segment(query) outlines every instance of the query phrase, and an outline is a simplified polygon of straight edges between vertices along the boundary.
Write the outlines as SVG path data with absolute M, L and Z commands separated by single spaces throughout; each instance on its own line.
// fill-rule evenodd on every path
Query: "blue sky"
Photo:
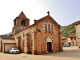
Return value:
M 0 35 L 7 33 L 12 31 L 13 24 L 13 20 L 19 15 L 21 11 L 23 11 L 27 17 L 28 18 L 30 19 L 30 24 L 33 24 L 35 19 L 37 19 L 37 20 L 47 15 L 47 11 L 50 11 L 50 14 L 55 20 L 56 21 L 62 26 L 66 26 L 70 24 L 80 20 L 80 0 L 0 0 Z
M 80 0 L 47 0 L 47 2 L 44 1 L 44 3 L 48 4 L 48 6 L 46 10 L 48 10 L 52 13 L 50 14 L 60 25 L 64 26 L 68 25 L 76 21 L 80 20 Z M 46 6 L 46 5 L 45 4 L 45 6 Z

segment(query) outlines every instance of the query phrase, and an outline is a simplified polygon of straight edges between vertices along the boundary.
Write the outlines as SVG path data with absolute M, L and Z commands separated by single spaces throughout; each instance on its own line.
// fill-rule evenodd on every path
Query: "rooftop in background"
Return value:
M 79 21 L 74 25 L 76 25 L 80 24 L 80 21 Z
M 70 34 L 68 37 L 68 38 L 75 37 L 76 34 Z
M 12 36 L 10 35 L 1 35 L 0 37 L 5 38 L 10 38 L 11 40 Z
M 62 41 L 63 40 L 67 39 L 67 37 L 62 37 Z

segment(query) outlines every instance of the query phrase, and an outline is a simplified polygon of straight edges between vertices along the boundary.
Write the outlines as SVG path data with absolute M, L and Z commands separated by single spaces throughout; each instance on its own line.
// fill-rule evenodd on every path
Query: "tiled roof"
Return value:
M 71 37 L 75 37 L 76 34 L 70 34 L 68 37 L 70 38 Z
M 19 15 L 18 17 L 23 18 L 27 18 L 28 19 L 23 12 L 23 10 Z
M 74 25 L 76 25 L 80 24 L 80 21 L 79 21 Z
M 2 40 L 2 43 L 16 43 L 16 41 L 14 40 Z
M 14 40 L 14 38 L 1 38 L 4 40 Z
M 67 39 L 67 37 L 62 37 L 62 40 Z
M 0 37 L 5 38 L 12 38 L 12 36 L 8 35 L 1 35 Z

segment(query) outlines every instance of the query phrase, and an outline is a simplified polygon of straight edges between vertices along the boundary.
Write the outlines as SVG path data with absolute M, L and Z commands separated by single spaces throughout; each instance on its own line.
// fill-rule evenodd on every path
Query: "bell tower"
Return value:
M 14 26 L 12 30 L 12 35 L 13 35 L 18 32 L 24 29 L 29 26 L 29 20 L 25 15 L 23 12 L 23 11 L 19 14 L 20 15 L 13 20 L 14 22 Z

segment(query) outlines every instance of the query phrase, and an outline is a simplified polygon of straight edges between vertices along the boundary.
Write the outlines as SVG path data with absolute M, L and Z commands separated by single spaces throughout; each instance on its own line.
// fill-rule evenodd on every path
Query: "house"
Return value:
M 3 52 L 8 52 L 10 48 L 13 48 L 11 47 L 15 48 L 16 46 L 16 42 L 14 38 L 11 37 L 13 36 L 5 35 L 1 35 L 0 38 L 0 51 Z
M 14 26 L 12 30 L 12 35 L 10 39 L 3 39 L 1 36 L 0 41 L 1 44 L 0 47 L 2 46 L 2 48 L 0 48 L 2 51 L 2 52 L 6 52 L 12 47 L 17 47 L 20 51 L 21 52 L 27 53 L 28 55 L 28 53 L 33 54 L 40 54 L 52 52 L 62 51 L 63 50 L 62 43 L 62 35 L 60 31 L 60 26 L 49 14 L 51 13 L 47 12 L 48 14 L 48 15 L 44 17 L 39 19 L 40 20 L 34 20 L 34 24 L 32 25 L 28 24 L 30 23 L 30 19 L 27 18 L 23 12 L 21 12 L 19 16 L 17 16 L 14 20 Z M 11 45 L 12 44 L 14 45 Z
M 70 34 L 68 37 L 68 39 L 69 45 L 73 46 L 77 46 L 77 42 L 75 36 L 77 34 Z
M 80 48 L 80 21 L 78 21 L 75 25 L 76 33 L 76 37 L 78 48 Z
M 68 40 L 67 37 L 62 37 L 62 44 L 68 44 Z

